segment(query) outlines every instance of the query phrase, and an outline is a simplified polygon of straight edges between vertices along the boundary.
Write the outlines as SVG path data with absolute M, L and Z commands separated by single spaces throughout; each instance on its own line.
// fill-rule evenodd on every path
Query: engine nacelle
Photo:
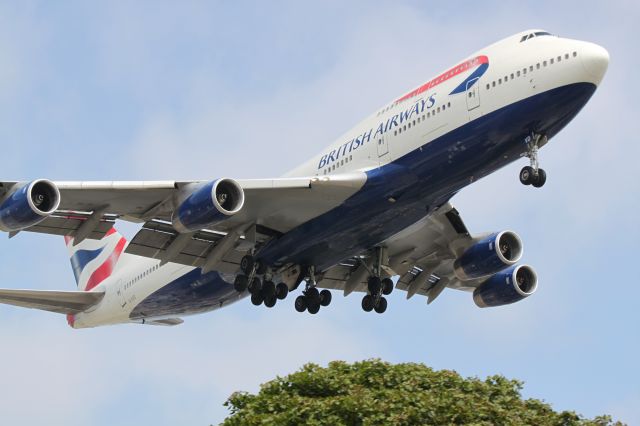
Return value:
M 513 303 L 521 300 L 531 295 L 536 291 L 538 282 L 537 275 L 531 266 L 524 265 L 513 266 L 492 276 L 473 291 L 473 297 L 475 304 L 479 307 L 491 307 L 500 306 Z
M 172 218 L 172 222 L 175 229 L 182 233 L 192 232 L 203 229 L 221 222 L 240 211 L 244 203 L 244 193 L 242 187 L 234 180 L 225 178 L 212 181 L 202 185 L 193 191 L 175 210 Z
M 492 234 L 476 243 L 465 251 L 454 263 L 454 272 L 457 278 L 463 281 L 480 278 L 492 275 L 518 262 L 522 255 L 523 250 L 521 241 L 516 233 L 509 231 L 504 231 Z
M 60 193 L 56 185 L 48 180 L 40 179 L 28 183 L 16 184 L 0 204 L 0 230 L 9 232 L 21 230 L 37 224 L 57 210 L 60 203 Z

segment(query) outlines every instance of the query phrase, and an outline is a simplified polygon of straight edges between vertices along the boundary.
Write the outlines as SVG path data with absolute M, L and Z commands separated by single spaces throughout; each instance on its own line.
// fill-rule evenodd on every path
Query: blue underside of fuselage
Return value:
M 367 172 L 367 180 L 363 188 L 336 208 L 301 225 L 263 247 L 257 256 L 270 265 L 290 263 L 315 266 L 317 270 L 324 270 L 347 258 L 374 246 L 421 219 L 451 198 L 454 194 L 467 185 L 518 159 L 526 149 L 525 138 L 533 132 L 544 134 L 550 139 L 572 120 L 593 94 L 597 86 L 590 83 L 576 83 L 541 93 L 482 116 L 430 142 L 392 162 Z M 192 314 L 214 309 L 239 298 L 232 285 L 215 272 L 203 274 L 196 269 L 155 292 L 139 304 L 131 314 L 131 318 Z M 392 196 L 395 202 L 388 201 Z

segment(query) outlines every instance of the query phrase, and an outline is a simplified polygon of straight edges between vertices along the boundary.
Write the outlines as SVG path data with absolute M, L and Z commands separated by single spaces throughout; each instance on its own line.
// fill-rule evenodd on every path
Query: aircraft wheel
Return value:
M 248 279 L 247 276 L 240 274 L 235 277 L 234 284 L 234 288 L 237 292 L 241 293 L 247 290 Z
M 282 283 L 277 284 L 275 293 L 277 298 L 281 300 L 284 300 L 287 296 L 289 291 L 288 286 L 284 283 L 280 282 Z
M 305 297 L 301 295 L 302 296 L 298 296 L 295 300 L 294 306 L 297 312 L 304 312 L 307 308 L 306 298 Z
M 382 288 L 382 294 L 387 295 L 391 294 L 391 291 L 392 293 L 394 287 L 393 282 L 390 278 L 386 278 L 381 281 Z
M 525 185 L 529 185 L 533 183 L 535 174 L 533 168 L 530 166 L 526 166 L 521 169 L 519 176 L 520 182 Z
M 264 299 L 264 303 L 266 307 L 271 308 L 275 306 L 277 299 L 275 296 L 275 295 L 267 297 Z
M 377 277 L 373 276 L 369 278 L 368 283 L 368 289 L 370 294 L 373 295 L 378 294 L 381 288 L 381 281 L 379 277 Z
M 382 297 L 381 297 L 375 307 L 376 308 L 374 308 L 377 313 L 381 314 L 385 312 L 387 308 L 387 302 L 386 298 Z
M 252 271 L 254 264 L 254 259 L 251 255 L 246 255 L 241 259 L 240 266 L 241 270 L 247 275 L 250 275 Z
M 260 293 L 262 289 L 262 284 L 259 278 L 258 277 L 254 277 L 248 287 L 249 291 L 253 294 L 260 294 Z
M 262 287 L 261 293 L 262 293 L 265 300 L 269 299 L 273 297 L 275 300 L 276 294 L 276 289 L 275 284 L 271 281 L 264 281 Z
M 326 289 L 325 289 L 320 292 L 320 305 L 325 307 L 329 305 L 330 304 L 332 299 L 332 295 L 330 291 Z
M 251 302 L 256 306 L 258 306 L 262 304 L 264 300 L 262 295 L 258 292 L 259 293 L 253 293 L 251 296 Z
M 308 302 L 311 301 L 317 301 L 319 304 L 320 294 L 317 288 L 313 287 L 311 287 L 305 291 L 305 298 L 306 296 Z
M 264 274 L 267 270 L 267 266 L 264 262 L 260 260 L 256 260 L 256 273 L 260 275 Z
M 312 301 L 308 301 L 308 305 L 307 309 L 310 314 L 316 314 L 318 313 L 320 309 L 320 305 L 319 301 L 313 300 Z
M 546 173 L 543 169 L 539 168 L 538 170 L 538 174 L 534 179 L 532 183 L 532 186 L 539 188 L 543 186 L 546 182 Z
M 373 296 L 369 295 L 365 295 L 362 300 L 362 309 L 366 312 L 370 312 L 373 310 L 374 306 L 374 300 Z

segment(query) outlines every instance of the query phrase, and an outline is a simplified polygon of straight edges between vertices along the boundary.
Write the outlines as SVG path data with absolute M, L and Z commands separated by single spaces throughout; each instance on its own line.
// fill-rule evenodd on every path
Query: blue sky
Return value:
M 292 298 L 270 310 L 242 302 L 220 311 L 190 318 L 181 326 L 168 329 L 129 325 L 77 331 L 69 328 L 62 316 L 0 305 L 2 384 L 0 388 L 0 411 L 6 424 L 139 425 L 215 424 L 227 414 L 222 404 L 233 390 L 256 390 L 262 381 L 297 370 L 303 363 L 378 357 L 394 362 L 414 361 L 478 376 L 499 373 L 526 381 L 524 395 L 545 399 L 557 409 L 574 409 L 590 417 L 605 412 L 631 424 L 640 424 L 639 280 L 636 272 L 640 184 L 637 178 L 639 149 L 637 33 L 640 6 L 631 1 L 603 2 L 585 7 L 584 2 L 484 2 L 465 5 L 411 1 L 377 2 L 102 2 L 0 2 L 0 141 L 4 155 L 2 179 L 171 179 L 278 176 L 317 152 L 373 110 L 483 46 L 523 29 L 542 28 L 563 36 L 597 42 L 609 50 L 612 63 L 602 85 L 580 115 L 542 151 L 541 158 L 550 180 L 541 191 L 523 187 L 517 182 L 518 162 L 465 189 L 453 200 L 472 232 L 514 229 L 526 243 L 524 261 L 535 266 L 540 278 L 539 292 L 524 302 L 497 309 L 478 310 L 467 293 L 447 291 L 429 307 L 421 297 L 405 302 L 403 293 L 393 293 L 385 316 L 362 313 L 358 295 L 345 298 L 336 293 L 332 305 L 315 316 L 296 314 Z M 22 233 L 13 240 L 0 240 L 2 288 L 73 289 L 73 278 L 62 239 Z M 136 227 L 122 225 L 130 236 Z

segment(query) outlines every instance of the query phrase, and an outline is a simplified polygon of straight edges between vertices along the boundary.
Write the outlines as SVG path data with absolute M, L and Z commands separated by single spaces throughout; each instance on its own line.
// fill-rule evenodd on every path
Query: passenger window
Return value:
M 486 84 L 486 90 L 489 90 L 490 88 L 490 84 Z
M 527 68 L 523 68 L 522 72 L 524 76 L 525 74 L 526 76 L 527 70 Z
M 420 117 L 418 117 L 417 120 L 418 123 L 420 123 Z
M 551 58 L 550 60 L 550 64 L 554 64 L 554 58 Z
M 411 122 L 409 122 L 408 125 L 408 129 L 412 128 L 411 127 Z
M 502 82 L 502 80 L 500 77 L 498 80 L 498 81 L 499 86 Z
M 514 75 L 515 74 L 511 73 L 510 77 L 513 81 L 514 77 Z
M 529 71 L 532 72 L 533 72 L 534 67 L 533 66 L 533 65 L 529 67 Z
M 451 107 L 451 105 L 449 101 L 447 104 L 447 107 Z
M 414 119 L 413 121 L 413 125 L 415 126 L 416 125 L 416 121 Z
M 562 60 L 562 56 L 557 56 L 557 62 L 560 62 Z
M 431 114 L 431 112 L 428 112 L 427 114 L 427 118 L 430 118 Z
M 492 83 L 492 87 L 495 87 L 496 86 L 496 82 L 494 80 Z
M 520 77 L 521 74 L 519 70 L 518 70 L 516 74 L 518 78 L 519 77 Z
M 438 114 L 440 111 L 440 107 L 438 107 L 437 110 Z
M 352 155 L 349 156 L 349 161 L 352 161 Z
M 394 136 L 398 135 L 397 134 L 397 130 L 394 130 Z
M 545 61 L 547 60 L 543 61 L 543 66 L 546 67 L 547 65 L 547 61 Z
M 577 56 L 577 52 L 575 50 L 573 53 L 573 57 L 576 57 Z
M 536 66 L 537 69 L 540 69 L 540 63 L 537 63 Z
M 407 130 L 407 126 L 405 125 L 403 128 L 404 132 L 405 131 Z
M 569 54 L 567 54 L 569 53 L 565 54 L 565 60 L 568 60 L 569 58 Z

